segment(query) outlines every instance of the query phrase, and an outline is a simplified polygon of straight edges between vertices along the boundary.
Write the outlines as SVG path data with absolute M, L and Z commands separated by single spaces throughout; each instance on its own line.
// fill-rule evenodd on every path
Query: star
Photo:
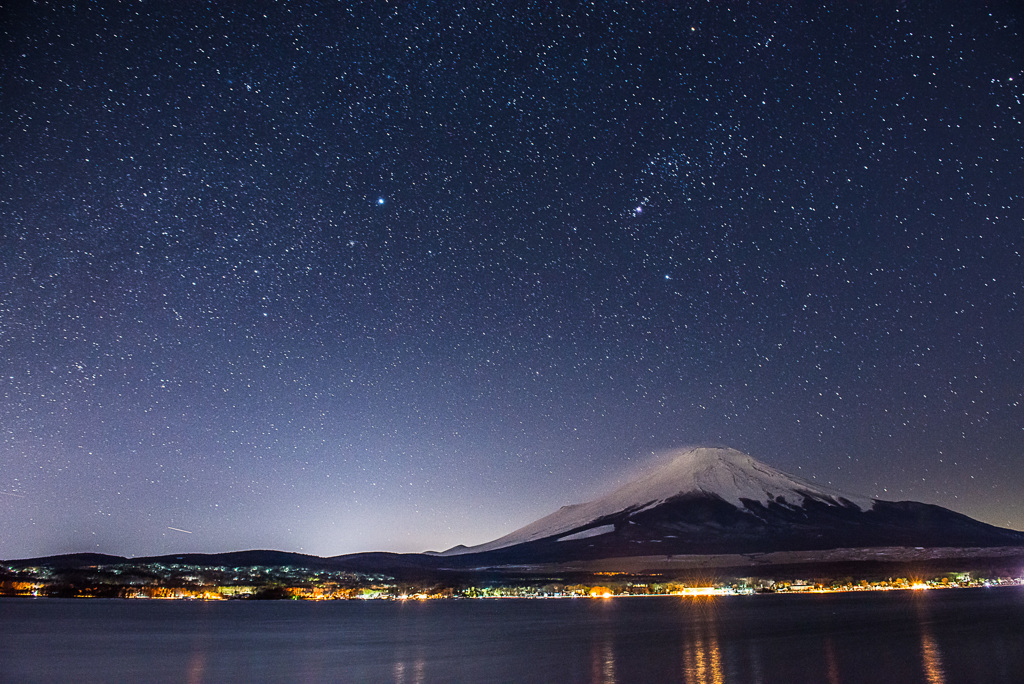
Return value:
M 181 2 L 171 29 L 146 3 L 68 11 L 39 7 L 0 46 L 10 96 L 0 108 L 1 198 L 0 504 L 27 521 L 39 499 L 60 492 L 61 515 L 30 525 L 0 526 L 0 557 L 40 556 L 94 525 L 119 555 L 287 544 L 330 555 L 375 547 L 411 551 L 493 539 L 622 473 L 623 463 L 675 446 L 710 443 L 735 447 L 786 470 L 801 469 L 853 492 L 896 491 L 1023 528 L 1024 447 L 1019 440 L 1024 358 L 1015 347 L 1024 300 L 1024 204 L 1018 172 L 1021 29 L 1008 3 L 860 8 L 850 3 L 764 3 L 735 21 L 729 3 L 708 3 L 697 13 L 681 12 L 670 3 L 584 3 L 567 15 L 464 3 L 432 12 L 403 3 L 356 18 L 295 4 L 290 23 L 318 30 L 282 32 L 250 2 L 212 25 L 205 7 Z M 322 507 L 314 522 L 294 511 L 293 500 Z

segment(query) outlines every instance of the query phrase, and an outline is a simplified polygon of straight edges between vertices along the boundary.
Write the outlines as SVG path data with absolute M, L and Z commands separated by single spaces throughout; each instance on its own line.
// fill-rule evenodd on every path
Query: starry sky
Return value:
M 594 498 L 683 445 L 729 445 L 788 472 L 872 497 L 935 502 L 997 525 L 1024 529 L 1024 17 L 1017 2 L 960 3 L 518 2 L 44 2 L 4 2 L 0 18 L 0 559 L 87 550 L 126 555 L 269 548 L 326 555 L 369 550 L 414 551 L 485 542 L 568 504 Z

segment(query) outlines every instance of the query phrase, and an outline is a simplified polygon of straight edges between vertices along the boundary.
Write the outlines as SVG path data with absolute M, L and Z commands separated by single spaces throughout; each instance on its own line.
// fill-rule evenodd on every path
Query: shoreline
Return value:
M 283 590 L 292 590 L 298 593 L 270 598 L 247 595 L 224 595 L 212 590 L 194 593 L 173 589 L 168 595 L 154 596 L 135 594 L 114 596 L 108 595 L 80 595 L 20 594 L 0 593 L 0 599 L 159 601 L 199 601 L 208 602 L 231 601 L 294 601 L 315 602 L 338 601 L 386 601 L 397 602 L 422 601 L 500 600 L 513 599 L 536 600 L 583 599 L 590 600 L 607 600 L 623 598 L 680 598 L 703 599 L 731 596 L 806 595 L 871 593 L 899 591 L 913 592 L 1024 587 L 1024 577 L 1010 578 L 977 578 L 966 582 L 916 581 L 912 583 L 901 578 L 891 581 L 862 584 L 849 584 L 828 586 L 813 584 L 789 584 L 766 590 L 758 590 L 751 587 L 718 586 L 692 587 L 670 592 L 595 591 L 596 587 L 585 593 L 548 593 L 532 592 L 530 587 L 515 586 L 466 590 L 480 594 L 461 593 L 449 595 L 428 594 L 423 592 L 404 594 L 376 592 L 370 594 L 337 596 L 316 596 L 302 595 L 302 587 L 278 587 Z

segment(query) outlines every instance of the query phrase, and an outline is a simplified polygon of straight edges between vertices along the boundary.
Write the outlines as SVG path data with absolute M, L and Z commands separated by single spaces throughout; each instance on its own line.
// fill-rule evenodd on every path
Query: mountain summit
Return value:
M 740 553 L 890 546 L 916 546 L 927 547 L 1024 545 L 1024 533 L 994 527 L 941 507 L 917 502 L 891 502 L 846 494 L 782 472 L 738 451 L 724 448 L 695 448 L 677 451 L 666 464 L 602 497 L 584 504 L 570 505 L 498 539 L 475 547 L 457 547 L 444 552 L 443 556 L 488 556 L 506 562 L 534 562 L 660 554 Z
M 810 498 L 834 505 L 871 507 L 872 499 L 850 496 L 785 473 L 736 450 L 727 448 L 693 448 L 676 452 L 668 463 L 648 474 L 628 484 L 598 501 L 634 499 L 638 502 L 664 501 L 678 494 L 701 493 L 716 496 L 735 505 L 743 505 L 744 500 L 757 501 L 766 504 L 784 499 L 796 504 Z

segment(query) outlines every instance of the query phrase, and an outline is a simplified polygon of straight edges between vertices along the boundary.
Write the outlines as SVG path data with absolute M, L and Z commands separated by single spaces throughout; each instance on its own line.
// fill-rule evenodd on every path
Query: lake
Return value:
M 300 602 L 0 599 L 0 682 L 245 682 L 688 682 L 692 683 L 803 682 L 924 682 L 930 684 L 962 682 L 1024 682 L 1024 587 L 804 595 L 766 595 L 705 598 L 643 597 L 602 599 Z

